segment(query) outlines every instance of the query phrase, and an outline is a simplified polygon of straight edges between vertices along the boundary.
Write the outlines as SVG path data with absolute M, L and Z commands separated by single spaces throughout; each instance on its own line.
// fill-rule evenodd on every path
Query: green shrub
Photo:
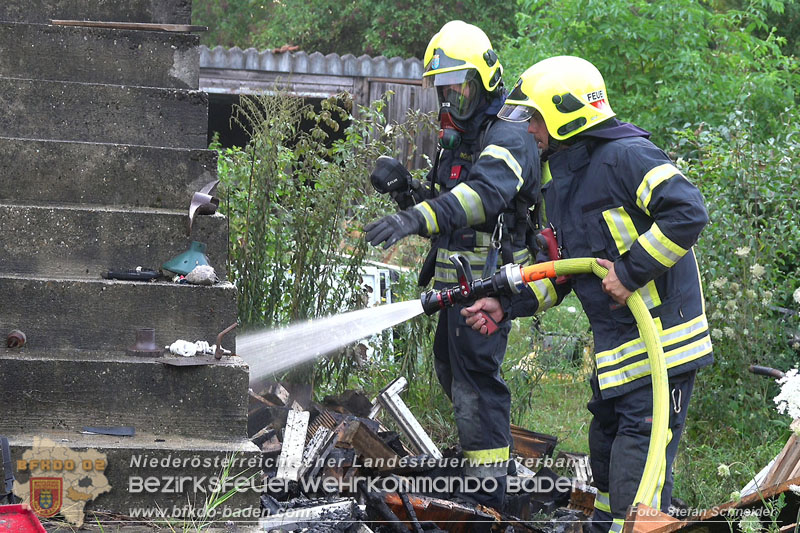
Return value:
M 781 126 L 764 142 L 754 137 L 754 113 L 732 112 L 725 126 L 687 130 L 681 134 L 677 149 L 692 156 L 678 163 L 704 194 L 711 219 L 696 248 L 706 293 L 707 311 L 714 346 L 715 366 L 700 371 L 684 440 L 684 454 L 677 466 L 679 473 L 675 491 L 695 505 L 707 506 L 727 500 L 729 492 L 743 486 L 780 450 L 788 434 L 788 419 L 776 413 L 772 399 L 779 390 L 772 380 L 747 373 L 747 366 L 756 364 L 774 367 L 784 371 L 796 365 L 794 353 L 786 335 L 798 325 L 797 316 L 788 317 L 775 306 L 800 308 L 792 299 L 792 293 L 800 284 L 800 199 L 796 191 L 800 190 L 800 128 L 796 113 L 786 112 L 777 117 Z M 714 469 L 721 464 L 737 463 L 738 468 L 732 470 L 732 479 L 724 484 L 715 481 Z
M 518 0 L 518 33 L 502 44 L 500 53 L 508 72 L 517 76 L 537 61 L 556 55 L 578 55 L 594 63 L 604 76 L 612 105 L 618 116 L 654 132 L 657 143 L 662 143 L 670 130 L 700 120 L 713 124 L 722 124 L 732 109 L 748 109 L 757 113 L 755 125 L 759 138 L 776 126 L 775 117 L 786 107 L 796 103 L 800 78 L 797 59 L 782 52 L 788 41 L 765 23 L 771 14 L 783 12 L 784 2 L 748 2 L 741 9 L 713 8 L 707 3 L 694 0 L 675 2 L 580 0 Z

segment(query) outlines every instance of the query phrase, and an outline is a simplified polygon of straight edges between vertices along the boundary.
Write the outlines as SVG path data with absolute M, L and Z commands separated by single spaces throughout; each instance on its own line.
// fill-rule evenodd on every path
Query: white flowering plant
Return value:
M 774 399 L 778 412 L 782 414 L 788 414 L 793 420 L 800 419 L 800 375 L 798 375 L 798 369 L 794 368 L 786 372 L 784 376 L 777 381 L 781 387 L 780 392 Z

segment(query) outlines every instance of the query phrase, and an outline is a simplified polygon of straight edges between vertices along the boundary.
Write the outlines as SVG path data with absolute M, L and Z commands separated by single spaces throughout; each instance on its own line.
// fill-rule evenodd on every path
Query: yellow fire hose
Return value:
M 645 342 L 651 373 L 653 396 L 653 408 L 651 434 L 645 467 L 632 505 L 641 503 L 657 509 L 660 507 L 660 488 L 663 484 L 666 464 L 666 447 L 668 442 L 669 410 L 668 376 L 663 348 L 657 328 L 639 292 L 635 292 L 625 301 L 635 319 L 641 336 Z M 552 261 L 521 267 L 522 280 L 527 283 L 542 279 L 565 275 L 593 273 L 602 279 L 608 274 L 608 270 L 600 265 L 595 258 L 579 258 Z

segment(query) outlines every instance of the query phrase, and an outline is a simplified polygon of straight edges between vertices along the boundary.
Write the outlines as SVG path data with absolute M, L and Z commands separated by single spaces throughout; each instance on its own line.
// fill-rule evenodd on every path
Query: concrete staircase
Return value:
M 206 243 L 208 258 L 222 280 L 226 276 L 227 220 L 221 215 L 196 217 L 191 237 L 186 235 L 191 194 L 216 177 L 216 155 L 206 149 L 207 96 L 198 90 L 198 37 L 193 34 L 52 26 L 49 19 L 69 19 L 188 24 L 191 18 L 191 0 L 3 0 L 0 4 L 0 340 L 0 433 L 9 437 L 15 461 L 33 444 L 34 437 L 45 437 L 74 450 L 96 449 L 108 457 L 107 477 L 112 489 L 85 506 L 125 514 L 133 507 L 202 506 L 205 495 L 184 492 L 130 492 L 130 476 L 219 476 L 219 460 L 236 451 L 241 460 L 258 459 L 258 450 L 246 439 L 248 366 L 236 356 L 204 366 L 176 367 L 163 364 L 164 358 L 127 356 L 138 327 L 154 327 L 160 347 L 179 339 L 214 341 L 216 334 L 236 321 L 235 289 L 229 281 L 208 287 L 159 282 L 104 281 L 99 275 L 110 268 L 157 267 L 187 249 L 192 239 Z M 135 437 L 81 434 L 83 426 L 135 426 Z M 28 343 L 21 349 L 5 349 L 5 335 L 14 328 L 26 333 Z M 143 466 L 135 457 L 161 459 L 201 458 L 184 465 Z M 249 491 L 227 503 L 258 506 L 258 494 Z M 28 481 L 27 472 L 16 472 L 19 481 Z M 232 349 L 233 334 L 223 344 Z

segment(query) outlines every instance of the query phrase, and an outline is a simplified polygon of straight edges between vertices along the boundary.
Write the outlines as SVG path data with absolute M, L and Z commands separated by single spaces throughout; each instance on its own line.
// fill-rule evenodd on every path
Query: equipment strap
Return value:
M 13 485 L 15 480 L 13 472 L 9 443 L 7 438 L 3 436 L 0 436 L 0 448 L 2 448 L 2 455 L 4 478 L 3 490 L 0 494 L 0 504 L 6 498 L 9 504 L 14 504 Z
M 497 269 L 497 263 L 499 251 L 503 245 L 504 233 L 503 213 L 498 215 L 496 224 L 491 237 L 489 250 L 487 255 L 482 274 L 484 278 L 491 276 Z M 505 259 L 505 247 L 503 250 L 504 257 Z
M 491 246 L 487 255 L 486 261 L 484 265 L 482 273 L 482 277 L 485 278 L 490 276 L 497 270 L 498 248 Z

